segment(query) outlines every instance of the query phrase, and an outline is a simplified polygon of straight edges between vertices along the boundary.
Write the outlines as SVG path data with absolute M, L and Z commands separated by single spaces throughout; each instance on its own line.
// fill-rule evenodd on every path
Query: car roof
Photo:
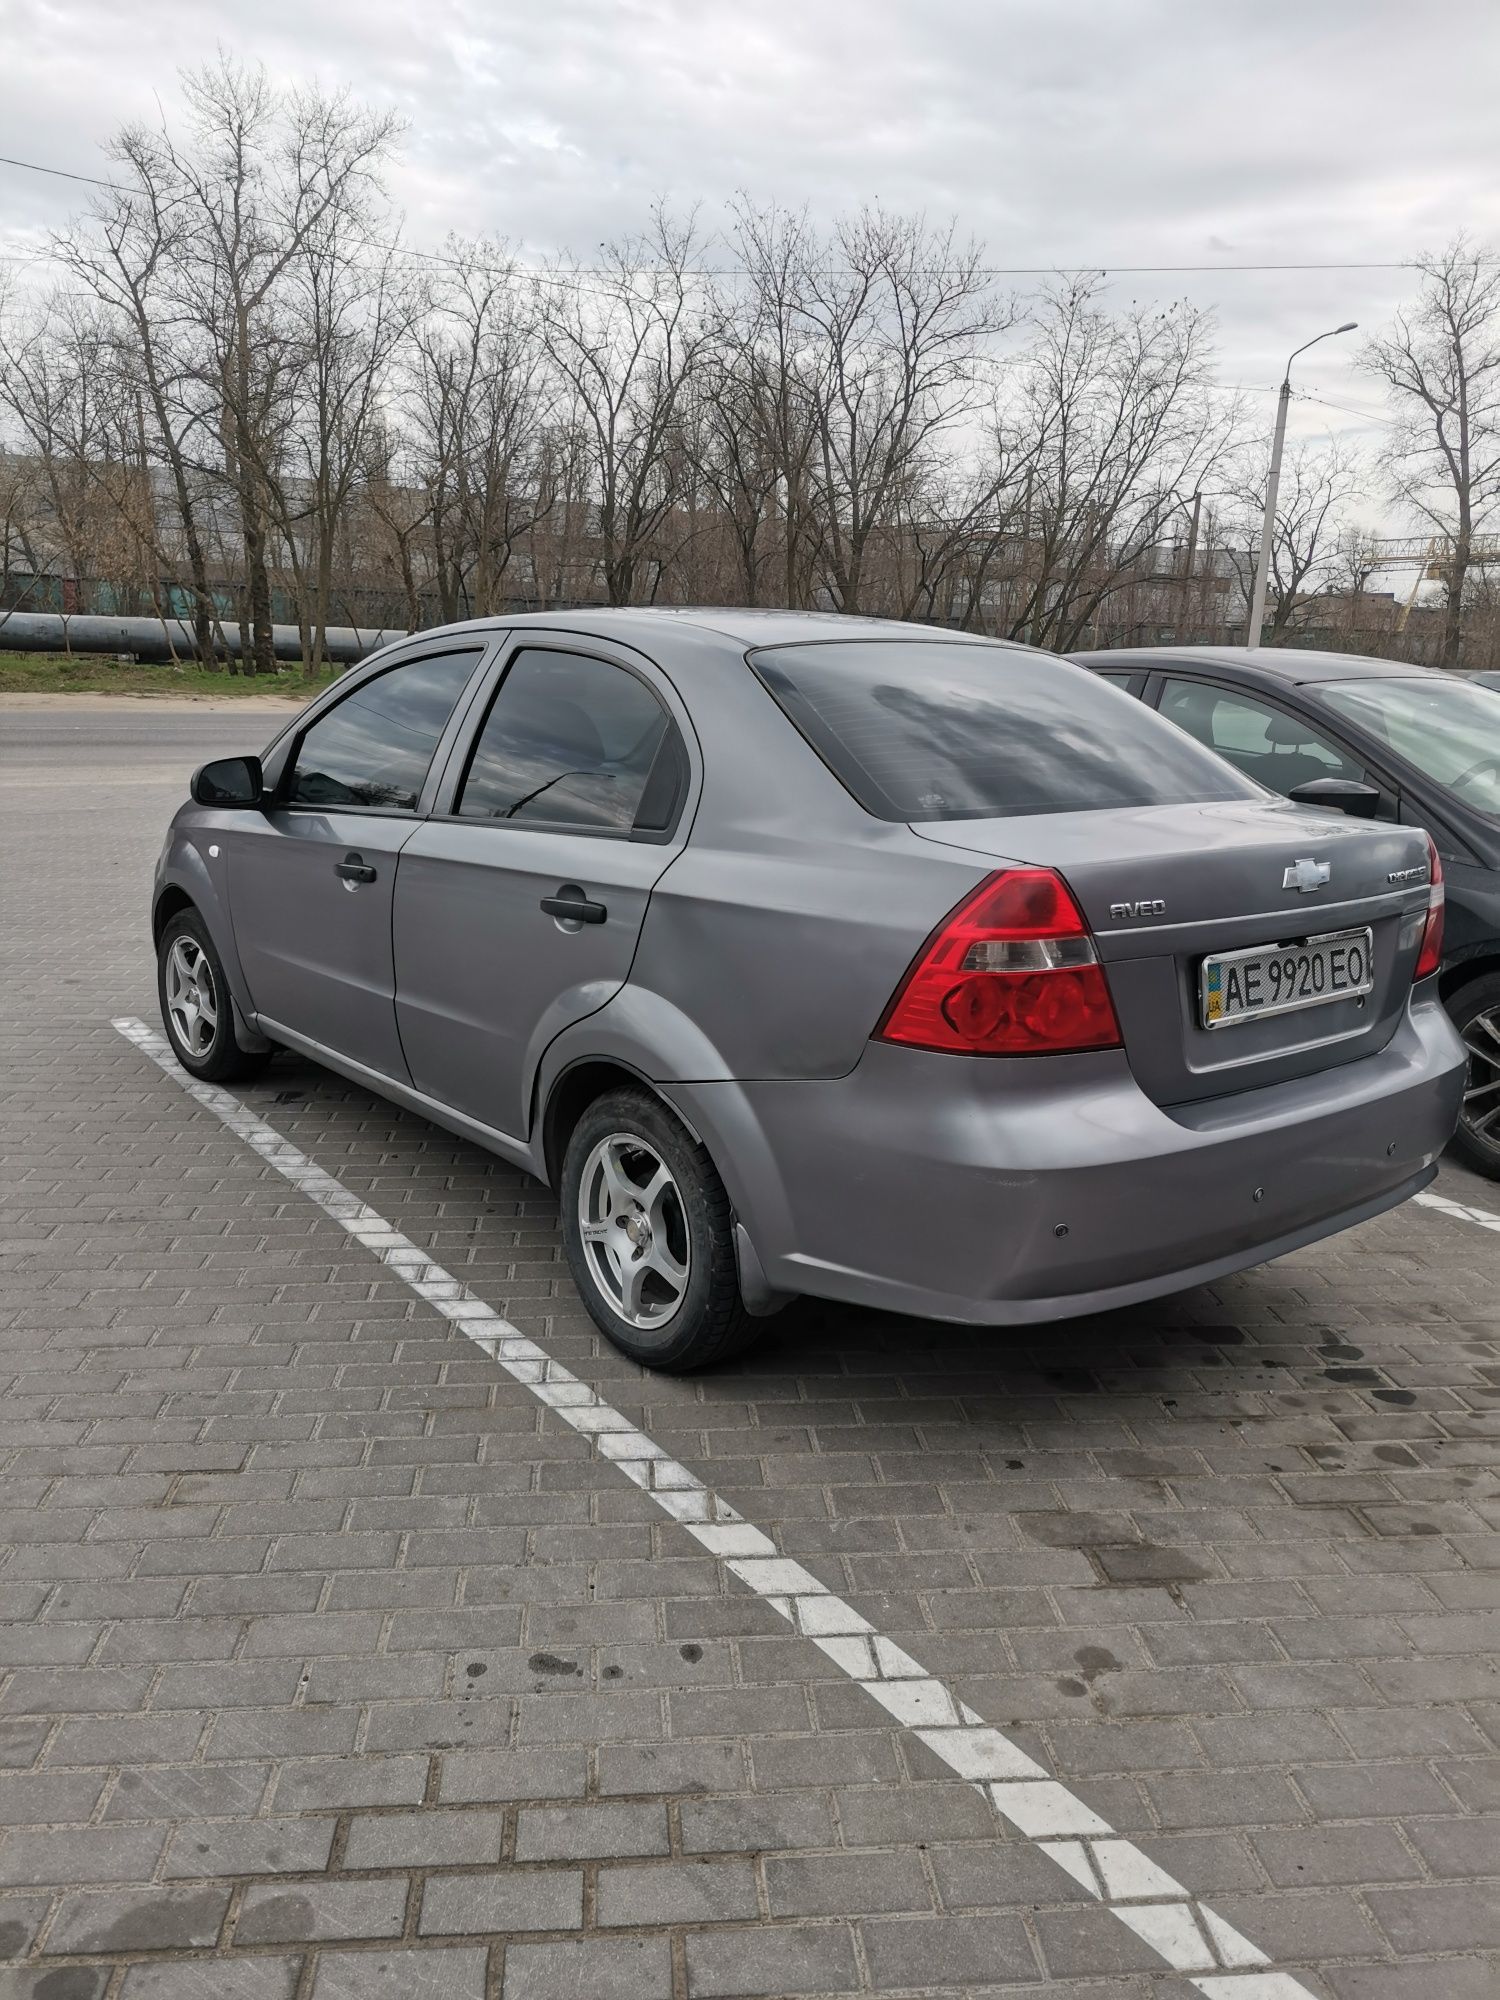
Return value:
M 986 644 L 1026 652 L 1038 650 L 1015 642 L 944 627 L 838 613 L 737 607 L 589 607 L 492 617 L 458 622 L 409 634 L 409 640 L 425 640 L 508 630 L 551 630 L 610 638 L 641 645 L 653 634 L 664 638 L 687 627 L 726 638 L 742 650 L 758 646 L 811 643 L 833 639 L 918 637 L 960 644 Z
M 1123 670 L 1178 666 L 1211 668 L 1243 681 L 1269 687 L 1373 678 L 1409 679 L 1438 671 L 1421 665 L 1365 656 L 1289 648 L 1247 648 L 1223 646 L 1158 646 L 1079 651 L 1069 657 L 1093 668 L 1108 666 Z

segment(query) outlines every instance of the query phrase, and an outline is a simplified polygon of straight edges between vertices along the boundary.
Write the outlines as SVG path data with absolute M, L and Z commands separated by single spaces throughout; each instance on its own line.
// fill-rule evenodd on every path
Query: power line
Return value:
M 139 192 L 109 181 L 7 156 L 0 156 L 0 163 L 30 171 L 91 185 L 108 188 L 124 193 Z
M 1293 399 L 1299 402 L 1315 404 L 1363 419 L 1367 424 L 1392 428 L 1397 427 L 1395 420 L 1379 414 L 1368 408 L 1361 408 L 1306 392 L 1298 392 Z
M 989 277 L 1011 277 L 1073 275 L 1095 272 L 1105 276 L 1358 271 L 1393 271 L 1419 268 L 1413 259 L 1394 261 L 1290 261 L 1201 264 L 1117 264 L 1099 260 L 1070 265 L 1012 266 L 975 266 L 975 274 Z M 115 182 L 8 156 L 0 156 L 0 164 L 113 191 L 135 199 L 144 191 Z M 375 245 L 397 255 L 457 268 L 483 268 L 443 254 L 399 245 Z M 753 275 L 744 267 L 695 267 L 691 275 L 698 277 L 740 277 Z M 617 270 L 649 267 L 575 266 L 572 270 L 582 275 L 613 275 Z M 524 275 L 564 282 L 569 274 L 550 274 L 519 266 Z M 847 274 L 841 269 L 833 268 L 812 273 L 823 277 Z

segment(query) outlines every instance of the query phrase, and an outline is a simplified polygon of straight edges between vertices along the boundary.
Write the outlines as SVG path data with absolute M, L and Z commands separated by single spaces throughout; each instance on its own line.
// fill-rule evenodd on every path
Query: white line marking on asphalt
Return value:
M 177 1063 L 165 1039 L 134 1018 L 119 1018 L 112 1025 L 189 1095 L 405 1282 L 409 1288 L 607 1458 L 688 1533 L 932 1751 L 949 1769 L 985 1794 L 1000 1814 L 1210 2000 L 1316 2000 L 1307 1987 L 1288 1973 L 1243 1970 L 1269 1965 L 1269 1959 L 999 1731 L 991 1726 L 752 1524 L 564 1367 L 227 1091 L 193 1078 Z
M 1500 1233 L 1500 1215 L 1487 1210 L 1456 1202 L 1444 1196 L 1427 1192 L 1420 1192 L 1412 1198 L 1416 1203 L 1433 1209 L 1449 1216 L 1495 1232 Z

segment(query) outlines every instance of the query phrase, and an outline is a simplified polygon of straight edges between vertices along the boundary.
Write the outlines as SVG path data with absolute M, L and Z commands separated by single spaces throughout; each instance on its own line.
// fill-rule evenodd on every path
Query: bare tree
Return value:
M 29 454 L 0 454 L 0 633 L 15 611 L 34 609 L 40 573 L 36 538 L 40 512 L 35 462 Z M 26 580 L 23 586 L 19 580 L 23 574 Z
M 1066 652 L 1099 620 L 1106 600 L 1133 580 L 1190 492 L 1204 485 L 1235 443 L 1241 412 L 1214 385 L 1213 320 L 1189 305 L 1111 315 L 1099 303 L 1099 282 L 1087 278 L 1048 288 L 1037 313 L 1037 333 L 1021 370 L 1023 408 L 1017 420 L 1029 439 L 1028 495 L 1023 511 L 1023 567 L 1017 580 L 1009 635 Z
M 106 334 L 94 316 L 61 293 L 45 298 L 36 314 L 0 325 L 0 403 L 31 465 L 35 508 L 28 537 L 33 571 L 52 566 L 62 578 L 59 609 L 71 610 L 67 585 L 117 567 L 118 548 L 106 549 L 119 527 L 118 505 L 98 474 L 120 450 Z
M 860 610 L 870 547 L 892 520 L 899 500 L 935 466 L 951 437 L 985 402 L 987 345 L 1016 315 L 1012 302 L 995 298 L 975 244 L 959 244 L 952 229 L 931 230 L 920 217 L 905 218 L 867 209 L 839 224 L 826 247 L 804 243 L 797 307 L 812 353 L 804 364 L 813 381 L 814 481 L 825 539 L 827 585 L 834 607 L 850 613 Z
M 715 297 L 715 340 L 708 360 L 704 396 L 709 406 L 705 474 L 731 523 L 741 571 L 740 589 L 747 601 L 802 607 L 813 603 L 826 534 L 817 491 L 819 378 L 823 360 L 804 312 L 805 274 L 824 254 L 805 213 L 755 206 L 744 196 L 737 201 L 731 243 L 742 275 Z
M 679 494 L 680 436 L 689 390 L 707 352 L 712 330 L 694 268 L 699 244 L 693 218 L 677 223 L 658 207 L 646 237 L 607 247 L 602 268 L 592 276 L 570 263 L 557 264 L 540 280 L 537 311 L 549 354 L 572 407 L 572 419 L 590 462 L 597 521 L 600 571 L 609 603 L 626 604 L 657 596 L 663 568 L 671 558 L 671 513 Z
M 1364 467 L 1353 450 L 1336 440 L 1321 448 L 1301 443 L 1284 457 L 1267 580 L 1271 614 L 1264 643 L 1275 644 L 1320 616 L 1314 597 L 1346 582 L 1352 552 L 1347 508 L 1363 487 Z M 1250 600 L 1264 507 L 1263 477 L 1241 470 L 1226 482 L 1226 491 L 1241 517 L 1225 546 L 1247 605 Z
M 553 504 L 541 462 L 556 389 L 548 379 L 533 298 L 506 246 L 449 240 L 449 268 L 431 289 L 408 347 L 403 405 L 411 434 L 411 465 L 424 492 L 426 528 L 442 618 L 487 614 L 504 609 L 519 549 Z
M 1463 604 L 1476 535 L 1500 509 L 1500 265 L 1460 235 L 1442 253 L 1421 259 L 1422 289 L 1416 307 L 1399 311 L 1390 332 L 1366 344 L 1363 364 L 1385 383 L 1396 419 L 1384 460 L 1396 496 L 1421 520 L 1446 539 L 1446 610 L 1440 664 L 1455 667 L 1461 653 Z
M 211 657 L 219 619 L 238 616 L 246 672 L 273 665 L 272 611 L 291 598 L 309 671 L 321 664 L 333 615 L 457 619 L 524 603 L 739 601 L 913 617 L 1069 649 L 1092 632 L 1225 625 L 1236 491 L 1248 510 L 1253 480 L 1234 472 L 1240 411 L 1216 383 L 1212 321 L 1188 307 L 1111 309 L 1101 279 L 1057 280 L 1024 304 L 994 292 L 977 247 L 922 219 L 869 208 L 818 229 L 804 213 L 737 200 L 724 259 L 705 259 L 696 223 L 656 212 L 644 234 L 606 249 L 601 265 L 524 270 L 501 243 L 454 241 L 411 283 L 383 182 L 395 126 L 341 96 L 289 91 L 225 59 L 186 78 L 187 118 L 116 135 L 117 180 L 59 241 L 76 293 L 50 314 L 0 317 L 0 596 L 14 603 L 19 569 L 70 575 L 104 602 L 140 604 L 166 618 L 185 587 L 199 653 Z M 1404 501 L 1449 543 L 1446 646 L 1453 656 L 1467 597 L 1478 619 L 1476 539 L 1500 502 L 1500 275 L 1462 242 L 1424 266 L 1422 299 L 1371 352 L 1399 409 L 1390 467 Z M 1301 452 L 1290 457 L 1273 552 L 1272 637 L 1329 622 L 1326 602 L 1350 567 L 1345 517 L 1358 473 L 1341 455 Z M 1182 555 L 1183 523 L 1212 493 L 1222 508 L 1196 565 Z
M 60 234 L 55 244 L 64 262 L 91 292 L 114 325 L 116 364 L 150 416 L 149 430 L 143 413 L 140 425 L 143 459 L 164 466 L 174 502 L 176 537 L 164 538 L 159 569 L 169 576 L 177 567 L 172 541 L 179 537 L 192 592 L 192 618 L 197 656 L 206 663 L 214 659 L 217 608 L 209 581 L 203 517 L 210 503 L 205 482 L 194 466 L 202 454 L 205 417 L 202 396 L 194 394 L 194 357 L 189 324 L 171 296 L 171 280 L 183 256 L 185 219 L 181 185 L 142 133 L 127 127 L 105 149 L 134 184 L 126 190 L 106 190 L 95 197 L 87 220 Z
M 367 462 L 394 354 L 410 323 L 410 292 L 397 275 L 392 251 L 370 252 L 366 216 L 358 205 L 330 208 L 321 223 L 307 233 L 287 271 L 289 307 L 303 327 L 281 476 L 267 479 L 267 487 L 297 584 L 304 671 L 312 676 L 322 668 L 334 584 L 336 551 L 353 493 Z
M 1029 466 L 1020 440 L 1011 436 L 1003 412 L 997 408 L 987 422 L 982 448 L 972 462 L 945 457 L 921 467 L 896 504 L 888 563 L 892 586 L 885 607 L 896 617 L 981 630 L 990 620 L 997 595 L 997 575 L 1021 530 Z
M 236 498 L 246 593 L 242 647 L 258 673 L 274 670 L 269 542 L 279 518 L 284 527 L 289 510 L 277 483 L 287 468 L 287 443 L 308 342 L 289 295 L 293 273 L 321 257 L 325 273 L 342 224 L 360 229 L 378 188 L 378 170 L 398 128 L 394 118 L 367 113 L 343 95 L 277 92 L 264 74 L 221 60 L 184 78 L 190 116 L 189 143 L 179 143 L 169 129 L 129 129 L 117 142 L 171 213 L 171 308 L 193 331 L 195 385 L 211 418 L 223 477 Z

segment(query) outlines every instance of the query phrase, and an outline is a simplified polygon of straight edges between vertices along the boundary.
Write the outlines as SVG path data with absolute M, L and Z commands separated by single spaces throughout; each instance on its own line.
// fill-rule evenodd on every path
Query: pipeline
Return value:
M 99 654 L 126 654 L 146 663 L 192 660 L 198 656 L 193 624 L 180 619 L 0 611 L 0 651 Z M 380 646 L 407 635 L 401 630 L 328 626 L 323 634 L 326 658 L 337 664 L 353 663 Z M 277 660 L 301 661 L 303 650 L 300 628 L 290 623 L 272 626 L 273 649 Z M 239 625 L 225 623 L 215 628 L 216 643 L 230 656 L 239 658 L 241 650 Z

